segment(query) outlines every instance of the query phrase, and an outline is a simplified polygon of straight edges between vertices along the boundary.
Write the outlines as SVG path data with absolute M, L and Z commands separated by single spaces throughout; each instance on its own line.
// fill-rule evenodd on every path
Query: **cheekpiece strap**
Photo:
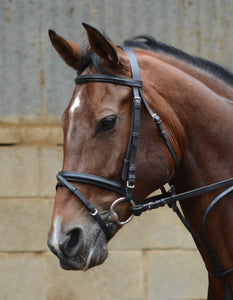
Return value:
M 121 178 L 124 182 L 127 172 L 128 174 L 126 189 L 126 197 L 129 201 L 133 199 L 132 192 L 135 186 L 136 176 L 136 157 L 138 145 L 138 141 L 140 133 L 140 118 L 141 102 L 141 98 L 140 91 L 142 86 L 132 86 L 133 90 L 133 99 L 134 97 L 132 111 L 131 127 L 126 154 L 124 161 Z M 134 53 L 131 48 L 125 46 L 121 49 L 128 55 L 130 63 L 132 75 L 132 79 L 138 82 L 141 82 L 140 70 L 138 64 L 136 57 Z

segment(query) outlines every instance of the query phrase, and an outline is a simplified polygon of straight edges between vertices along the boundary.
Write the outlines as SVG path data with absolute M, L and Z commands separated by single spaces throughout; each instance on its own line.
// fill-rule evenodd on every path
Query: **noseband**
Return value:
M 233 268 L 227 271 L 224 270 L 219 261 L 210 244 L 207 233 L 206 224 L 207 218 L 210 211 L 217 202 L 225 196 L 233 191 L 233 178 L 219 182 L 180 194 L 176 194 L 173 185 L 168 193 L 163 186 L 161 188 L 162 194 L 158 196 L 152 197 L 145 199 L 143 203 L 137 203 L 132 194 L 135 186 L 136 174 L 136 156 L 139 136 L 141 103 L 143 103 L 149 114 L 153 119 L 158 129 L 160 135 L 169 150 L 174 162 L 175 170 L 178 170 L 178 159 L 174 150 L 163 127 L 160 117 L 150 109 L 142 93 L 142 82 L 140 76 L 140 72 L 136 57 L 131 49 L 127 47 L 122 47 L 129 58 L 132 74 L 132 78 L 127 78 L 114 76 L 103 74 L 95 74 L 78 76 L 75 80 L 75 84 L 84 84 L 90 82 L 103 82 L 132 87 L 133 93 L 133 99 L 131 125 L 127 148 L 120 177 L 117 182 L 101 177 L 90 174 L 67 171 L 62 171 L 58 173 L 57 178 L 58 181 L 57 186 L 64 186 L 80 200 L 87 209 L 91 216 L 98 222 L 106 237 L 107 241 L 110 239 L 112 234 L 110 228 L 112 223 L 123 225 L 131 220 L 134 215 L 139 216 L 142 212 L 167 205 L 173 209 L 196 241 L 204 250 L 213 268 L 214 273 L 208 271 L 211 276 L 219 278 L 225 291 L 226 299 L 233 299 L 230 287 L 226 277 L 233 273 Z M 232 186 L 214 199 L 207 208 L 203 218 L 202 225 L 204 236 L 204 241 L 199 238 L 184 217 L 176 204 L 178 201 L 182 201 L 220 188 Z M 69 182 L 89 184 L 114 192 L 122 196 L 113 202 L 107 214 L 107 218 L 104 219 L 98 211 L 81 193 L 77 188 Z M 126 221 L 120 221 L 119 217 L 114 208 L 121 202 L 129 202 L 132 215 Z

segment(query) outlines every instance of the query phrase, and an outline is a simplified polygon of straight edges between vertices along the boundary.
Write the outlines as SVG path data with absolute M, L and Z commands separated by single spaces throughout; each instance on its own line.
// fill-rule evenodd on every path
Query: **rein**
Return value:
M 171 186 L 171 190 L 167 193 L 164 187 L 160 188 L 163 194 L 145 199 L 143 203 L 138 203 L 132 194 L 135 186 L 136 174 L 136 157 L 139 135 L 141 102 L 143 104 L 153 119 L 158 129 L 160 135 L 169 150 L 174 162 L 175 170 L 178 170 L 178 159 L 174 150 L 163 127 L 160 117 L 150 109 L 142 93 L 142 82 L 140 76 L 140 72 L 136 57 L 131 49 L 127 47 L 122 47 L 128 56 L 130 61 L 132 74 L 132 78 L 127 78 L 102 74 L 83 75 L 79 76 L 75 79 L 75 84 L 84 84 L 90 82 L 103 82 L 132 87 L 133 91 L 133 99 L 131 125 L 127 148 L 119 181 L 118 182 L 90 174 L 67 171 L 62 171 L 57 174 L 57 186 L 64 186 L 80 200 L 87 209 L 91 216 L 98 222 L 106 237 L 108 242 L 112 236 L 111 229 L 111 224 L 123 225 L 131 220 L 134 215 L 139 216 L 144 211 L 158 208 L 167 205 L 173 209 L 195 240 L 204 250 L 209 260 L 214 271 L 213 273 L 208 271 L 210 275 L 220 279 L 225 292 L 226 299 L 233 299 L 232 291 L 226 277 L 233 273 L 233 268 L 227 271 L 224 270 L 212 248 L 209 241 L 206 226 L 206 222 L 209 212 L 218 201 L 228 194 L 233 191 L 233 178 L 202 187 L 180 194 L 176 194 L 174 186 Z M 232 186 L 224 191 L 211 202 L 206 210 L 203 218 L 202 225 L 204 236 L 204 242 L 200 239 L 186 220 L 177 205 L 177 201 L 181 201 L 225 187 Z M 89 184 L 112 191 L 122 196 L 113 202 L 105 218 L 98 211 L 79 191 L 71 182 Z M 129 202 L 132 216 L 125 221 L 120 221 L 118 214 L 115 211 L 115 206 L 122 202 Z

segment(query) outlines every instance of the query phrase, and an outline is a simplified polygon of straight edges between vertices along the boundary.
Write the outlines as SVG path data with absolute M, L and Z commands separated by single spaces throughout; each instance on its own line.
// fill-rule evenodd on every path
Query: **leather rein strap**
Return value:
M 180 194 L 176 194 L 173 186 L 171 186 L 171 191 L 167 192 L 164 187 L 161 188 L 162 194 L 158 196 L 148 198 L 142 203 L 137 203 L 133 197 L 132 192 L 135 186 L 136 174 L 136 156 L 138 143 L 140 124 L 140 117 L 141 101 L 154 121 L 162 138 L 169 150 L 173 158 L 176 171 L 179 163 L 175 152 L 163 127 L 160 117 L 150 109 L 143 95 L 142 88 L 142 82 L 140 76 L 140 72 L 136 57 L 131 49 L 127 47 L 122 47 L 128 56 L 130 62 L 132 74 L 132 78 L 127 78 L 103 74 L 94 74 L 78 76 L 75 80 L 75 84 L 84 84 L 90 82 L 103 82 L 132 87 L 133 91 L 133 100 L 131 126 L 127 148 L 120 178 L 118 182 L 90 174 L 67 171 L 62 171 L 58 173 L 57 178 L 58 181 L 57 186 L 64 186 L 70 190 L 74 195 L 78 197 L 85 206 L 89 212 L 99 224 L 106 236 L 107 242 L 111 237 L 111 232 L 109 228 L 111 221 L 105 220 L 101 217 L 97 209 L 80 193 L 76 187 L 68 182 L 74 182 L 94 185 L 114 192 L 124 197 L 125 201 L 132 203 L 131 208 L 132 215 L 140 216 L 142 212 L 167 205 L 173 209 L 196 241 L 200 244 L 206 253 L 215 272 L 209 272 L 210 275 L 220 279 L 226 295 L 226 299 L 233 299 L 229 284 L 226 279 L 227 276 L 233 273 L 233 269 L 224 271 L 216 255 L 212 249 L 207 236 L 206 223 L 207 217 L 209 212 L 215 204 L 226 195 L 233 191 L 233 178 L 202 187 Z M 217 197 L 211 202 L 204 215 L 202 224 L 205 237 L 204 242 L 199 238 L 186 220 L 177 206 L 177 201 L 181 201 L 212 191 L 228 186 L 232 186 Z

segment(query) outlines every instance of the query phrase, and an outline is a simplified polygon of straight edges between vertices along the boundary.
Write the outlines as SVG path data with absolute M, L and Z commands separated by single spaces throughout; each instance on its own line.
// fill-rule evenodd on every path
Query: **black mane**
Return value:
M 233 72 L 229 71 L 220 65 L 216 63 L 210 61 L 196 56 L 193 56 L 181 50 L 174 47 L 158 41 L 153 38 L 153 37 L 145 35 L 146 36 L 137 36 L 131 39 L 125 40 L 123 43 L 123 45 L 134 48 L 138 48 L 157 52 L 172 56 L 178 59 L 188 63 L 205 71 L 208 72 L 226 83 L 231 86 L 233 86 Z M 87 66 L 93 66 L 97 68 L 101 73 L 107 73 L 104 69 L 101 64 L 101 60 L 99 58 L 89 47 L 86 51 L 82 53 L 82 65 L 80 69 L 80 74 Z M 87 49 L 86 45 L 83 49 Z
M 233 73 L 227 70 L 220 65 L 216 63 L 210 61 L 199 57 L 193 56 L 181 50 L 169 45 L 163 43 L 156 40 L 150 36 L 137 36 L 133 38 L 125 41 L 124 40 L 124 45 L 131 47 L 139 48 L 149 50 L 166 54 L 177 58 L 195 66 L 208 72 L 212 74 L 226 83 L 233 86 Z

